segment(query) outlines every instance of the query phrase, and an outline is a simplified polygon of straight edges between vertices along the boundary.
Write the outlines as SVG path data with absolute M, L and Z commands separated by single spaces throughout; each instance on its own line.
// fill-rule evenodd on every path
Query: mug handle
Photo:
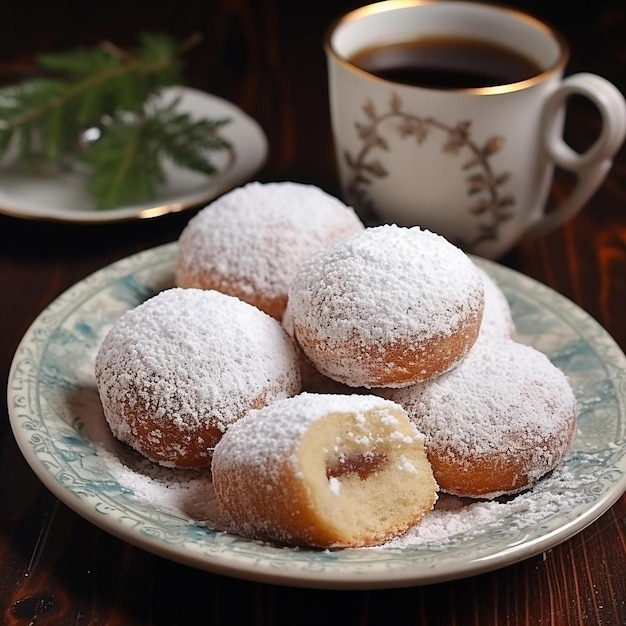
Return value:
M 556 166 L 574 173 L 577 178 L 575 185 L 568 197 L 557 208 L 542 216 L 528 228 L 523 237 L 527 238 L 542 235 L 554 229 L 576 214 L 593 194 L 605 178 L 612 164 L 612 158 L 622 144 L 626 135 L 626 102 L 622 94 L 612 83 L 597 75 L 588 73 L 580 73 L 565 78 L 557 89 L 548 97 L 544 110 L 543 125 L 544 147 Z M 575 94 L 585 96 L 594 103 L 600 113 L 602 126 L 599 136 L 587 151 L 579 153 L 572 149 L 564 140 L 562 134 L 563 109 L 568 97 Z

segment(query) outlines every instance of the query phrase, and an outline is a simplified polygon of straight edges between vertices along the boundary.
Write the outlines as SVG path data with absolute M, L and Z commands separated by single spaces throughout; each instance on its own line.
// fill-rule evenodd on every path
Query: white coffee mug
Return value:
M 453 0 L 388 0 L 357 9 L 338 19 L 328 31 L 325 46 L 328 61 L 330 110 L 339 174 L 345 200 L 362 212 L 373 212 L 380 220 L 406 226 L 415 225 L 440 233 L 469 252 L 490 258 L 499 258 L 523 238 L 549 232 L 577 213 L 602 183 L 626 134 L 626 102 L 617 87 L 598 75 L 581 73 L 562 78 L 569 54 L 567 43 L 553 30 L 535 18 L 506 7 Z M 356 65 L 354 59 L 361 52 L 389 44 L 399 44 L 433 37 L 484 42 L 523 55 L 537 67 L 535 74 L 513 82 L 477 87 L 425 87 L 382 78 Z M 575 93 L 591 100 L 600 112 L 601 130 L 593 145 L 583 153 L 575 152 L 563 139 L 566 100 Z M 559 206 L 546 210 L 555 166 L 572 172 L 577 178 L 572 190 Z

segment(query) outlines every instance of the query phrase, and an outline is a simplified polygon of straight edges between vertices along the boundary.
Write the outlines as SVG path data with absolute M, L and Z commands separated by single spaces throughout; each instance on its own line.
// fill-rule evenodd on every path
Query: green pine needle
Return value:
M 160 108 L 152 107 L 148 115 L 131 119 L 113 119 L 104 130 L 102 136 L 82 155 L 82 160 L 92 168 L 93 174 L 90 180 L 90 187 L 98 201 L 98 208 L 104 209 L 118 206 L 124 202 L 140 202 L 147 197 L 153 197 L 157 192 L 158 186 L 166 181 L 163 164 L 167 158 L 179 167 L 211 175 L 218 171 L 207 155 L 207 144 L 214 150 L 226 149 L 230 145 L 215 133 L 228 120 L 194 120 L 188 115 L 177 111 L 178 100 L 171 104 Z
M 210 153 L 231 147 L 217 132 L 230 120 L 194 119 L 178 110 L 179 100 L 159 107 L 154 104 L 154 96 L 164 87 L 181 83 L 181 56 L 198 40 L 193 37 L 181 43 L 161 34 L 142 34 L 136 50 L 126 51 L 107 43 L 95 49 L 85 49 L 41 55 L 37 63 L 50 77 L 25 80 L 19 84 L 0 88 L 0 157 L 10 150 L 16 151 L 15 160 L 28 166 L 40 161 L 66 167 L 80 161 L 89 165 L 90 177 L 89 186 L 98 208 L 105 209 L 152 200 L 157 197 L 161 186 L 167 182 L 162 160 L 168 159 L 180 167 L 212 176 L 217 170 L 210 157 Z M 101 138 L 86 144 L 82 139 L 84 131 L 90 128 L 99 128 Z
M 145 139 L 149 134 L 150 121 L 143 119 L 134 122 L 118 121 L 110 125 L 102 136 L 83 157 L 84 161 L 93 167 L 93 172 L 89 182 L 89 186 L 97 200 L 99 209 L 111 208 L 122 204 L 139 202 L 156 194 L 158 185 L 164 182 L 165 178 L 158 153 L 151 149 L 151 141 Z

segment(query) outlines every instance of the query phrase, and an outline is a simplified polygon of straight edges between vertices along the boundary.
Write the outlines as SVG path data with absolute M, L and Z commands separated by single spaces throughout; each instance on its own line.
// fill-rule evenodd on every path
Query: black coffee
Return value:
M 516 52 L 500 46 L 476 40 L 459 38 L 435 37 L 406 42 L 368 48 L 357 53 L 349 60 L 355 65 L 377 76 L 394 82 L 431 88 L 448 89 L 489 87 L 513 83 L 527 79 L 540 73 L 541 69 L 532 61 Z

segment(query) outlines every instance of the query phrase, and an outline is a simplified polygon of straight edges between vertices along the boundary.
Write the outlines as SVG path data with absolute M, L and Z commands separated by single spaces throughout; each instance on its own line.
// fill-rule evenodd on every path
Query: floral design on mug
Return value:
M 371 157 L 375 150 L 389 151 L 389 144 L 383 133 L 383 124 L 394 122 L 393 130 L 397 131 L 402 139 L 414 138 L 419 146 L 428 138 L 432 131 L 441 131 L 445 136 L 443 151 L 454 157 L 466 148 L 471 156 L 460 165 L 467 173 L 467 195 L 475 199 L 468 210 L 483 220 L 479 225 L 478 235 L 471 241 L 457 241 L 458 245 L 470 250 L 481 242 L 497 240 L 500 225 L 513 216 L 508 208 L 514 204 L 514 197 L 501 192 L 501 188 L 512 178 L 510 172 L 495 173 L 490 160 L 504 146 L 504 138 L 496 136 L 491 137 L 481 146 L 471 139 L 471 121 L 461 121 L 455 126 L 449 126 L 431 117 L 426 118 L 403 111 L 401 99 L 393 92 L 387 111 L 379 114 L 370 100 L 362 107 L 368 121 L 354 123 L 363 146 L 355 157 L 345 150 L 344 157 L 353 174 L 347 188 L 347 194 L 354 204 L 366 211 L 376 213 L 376 209 L 368 195 L 368 187 L 376 179 L 388 176 L 389 172 L 381 160 Z

